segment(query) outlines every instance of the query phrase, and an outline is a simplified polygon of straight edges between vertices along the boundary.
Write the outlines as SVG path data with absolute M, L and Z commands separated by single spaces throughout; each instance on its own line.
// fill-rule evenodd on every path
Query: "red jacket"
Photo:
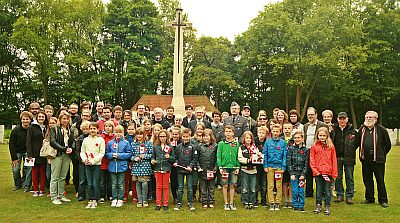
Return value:
M 326 144 L 324 144 L 319 141 L 318 141 L 311 147 L 310 152 L 310 166 L 312 170 L 313 174 L 313 176 L 317 176 L 322 174 L 326 174 L 334 178 L 334 179 L 337 178 L 338 174 L 337 161 L 336 156 L 336 152 L 334 146 L 330 148 L 328 148 Z
M 114 135 L 113 133 L 109 134 L 102 133 L 101 136 L 104 139 L 106 148 L 107 148 L 108 142 L 114 139 Z M 105 155 L 102 159 L 100 169 L 103 170 L 108 170 L 108 167 L 109 161 L 106 157 Z

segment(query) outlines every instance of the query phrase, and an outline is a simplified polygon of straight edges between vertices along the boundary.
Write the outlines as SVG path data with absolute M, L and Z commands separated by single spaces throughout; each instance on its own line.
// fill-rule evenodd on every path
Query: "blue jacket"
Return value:
M 133 162 L 132 167 L 132 175 L 135 176 L 148 176 L 152 175 L 151 160 L 153 152 L 152 142 L 142 142 L 144 143 L 136 142 L 132 142 L 132 151 L 133 155 L 131 159 L 132 159 Z M 134 160 L 137 157 L 141 158 L 140 157 L 143 153 L 144 157 L 144 158 L 139 160 L 138 162 Z
M 286 141 L 280 138 L 277 140 L 273 139 L 275 138 L 270 138 L 265 142 L 263 151 L 262 152 L 264 156 L 264 168 L 272 167 L 273 168 L 281 168 L 284 172 L 286 169 L 286 162 L 287 146 Z
M 109 158 L 109 164 L 108 168 L 109 172 L 116 173 L 126 172 L 128 169 L 128 162 L 131 158 L 132 154 L 132 150 L 131 146 L 128 141 L 123 138 L 121 138 L 118 143 L 115 138 L 109 142 L 106 148 L 106 156 L 108 160 Z M 118 153 L 118 158 L 113 158 L 113 153 Z

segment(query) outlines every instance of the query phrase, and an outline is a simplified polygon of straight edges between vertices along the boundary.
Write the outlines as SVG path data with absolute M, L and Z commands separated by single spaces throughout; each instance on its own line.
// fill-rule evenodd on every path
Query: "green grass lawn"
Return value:
M 8 145 L 0 145 L 0 211 L 1 215 L 0 222 L 114 222 L 197 222 L 290 222 L 393 222 L 397 222 L 400 212 L 400 191 L 398 184 L 400 177 L 400 171 L 398 167 L 400 160 L 400 147 L 394 147 L 388 157 L 386 168 L 386 183 L 389 199 L 389 209 L 383 209 L 379 204 L 363 205 L 358 203 L 364 200 L 364 187 L 362 182 L 360 165 L 355 166 L 355 184 L 356 191 L 354 200 L 357 204 L 351 205 L 332 203 L 332 213 L 329 217 L 322 214 L 315 215 L 311 212 L 315 206 L 315 199 L 306 199 L 306 213 L 294 213 L 289 209 L 273 212 L 261 207 L 254 210 L 245 210 L 239 204 L 239 195 L 235 198 L 238 207 L 238 211 L 223 211 L 222 191 L 216 189 L 216 208 L 212 210 L 202 210 L 200 203 L 195 203 L 196 210 L 192 213 L 185 207 L 179 213 L 172 210 L 155 212 L 153 202 L 148 209 L 138 209 L 131 202 L 119 209 L 111 208 L 109 202 L 102 204 L 96 209 L 85 209 L 86 202 L 78 202 L 74 197 L 73 185 L 66 186 L 68 197 L 74 200 L 70 203 L 57 206 L 51 204 L 49 197 L 32 197 L 32 193 L 25 193 L 21 190 L 12 192 L 13 183 Z

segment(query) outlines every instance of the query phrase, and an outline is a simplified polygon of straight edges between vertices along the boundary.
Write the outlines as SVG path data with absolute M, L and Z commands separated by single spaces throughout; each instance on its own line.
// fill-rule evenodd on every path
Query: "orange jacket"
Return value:
M 310 166 L 312 170 L 313 174 L 313 176 L 317 176 L 322 174 L 326 174 L 334 178 L 334 179 L 337 178 L 338 174 L 337 161 L 336 156 L 336 152 L 334 146 L 330 148 L 328 148 L 326 144 L 324 144 L 319 141 L 318 141 L 311 147 L 310 152 Z

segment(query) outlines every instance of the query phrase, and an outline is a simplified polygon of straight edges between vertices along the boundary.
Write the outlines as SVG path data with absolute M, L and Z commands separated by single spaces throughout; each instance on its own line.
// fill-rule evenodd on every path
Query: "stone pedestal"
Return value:
M 4 129 L 5 131 L 4 125 L 0 125 L 0 144 L 4 143 Z

